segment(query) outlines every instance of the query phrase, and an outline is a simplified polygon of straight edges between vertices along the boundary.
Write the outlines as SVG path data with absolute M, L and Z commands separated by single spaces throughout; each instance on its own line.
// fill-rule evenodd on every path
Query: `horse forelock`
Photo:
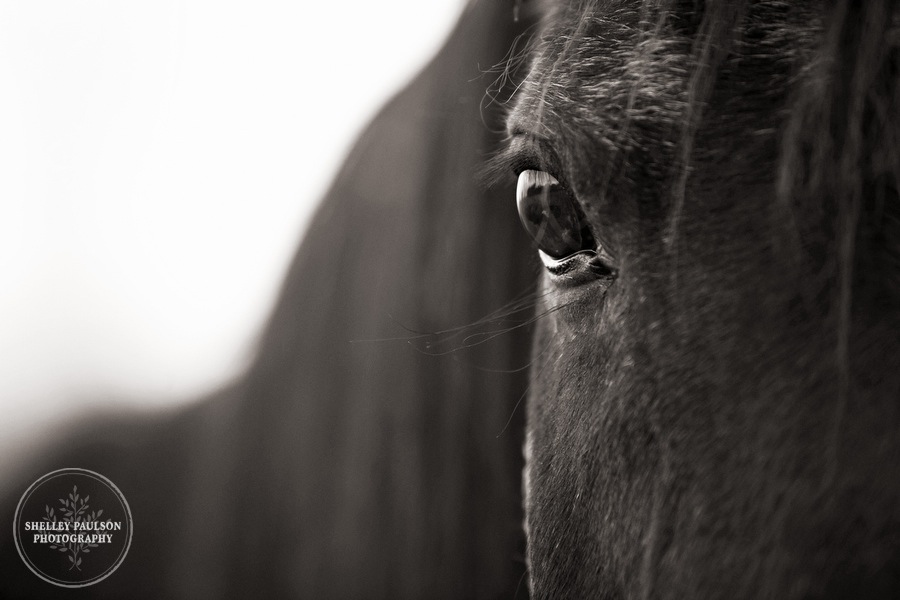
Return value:
M 772 219 L 785 225 L 772 230 L 771 244 L 785 261 L 815 262 L 821 276 L 809 282 L 808 297 L 820 294 L 820 286 L 835 278 L 842 280 L 828 309 L 837 312 L 839 346 L 846 345 L 847 316 L 856 277 L 852 265 L 861 260 L 870 271 L 867 284 L 879 288 L 871 292 L 891 299 L 900 297 L 900 239 L 896 231 L 900 217 L 900 156 L 898 152 L 898 14 L 890 2 L 874 2 L 858 7 L 851 2 L 823 3 L 650 1 L 641 3 L 583 0 L 576 2 L 550 1 L 542 3 L 543 27 L 531 42 L 531 74 L 522 82 L 509 133 L 518 127 L 515 113 L 528 112 L 531 134 L 556 140 L 555 151 L 569 154 L 553 158 L 548 170 L 563 162 L 586 175 L 587 187 L 573 192 L 605 196 L 610 178 L 621 172 L 623 160 L 642 165 L 636 177 L 666 182 L 664 194 L 639 194 L 645 212 L 666 214 L 664 236 L 676 251 L 688 179 L 696 163 L 724 162 L 737 144 L 722 143 L 723 138 L 741 138 L 760 151 L 755 167 L 733 175 L 751 182 L 777 172 L 777 186 L 771 207 Z M 836 350 L 844 363 L 847 350 Z M 670 269 L 677 280 L 678 262 Z
M 893 3 L 885 1 L 864 4 L 772 1 L 701 2 L 684 0 L 634 2 L 546 0 L 538 4 L 543 15 L 542 31 L 531 40 L 531 73 L 520 86 L 519 97 L 530 103 L 533 133 L 563 140 L 560 147 L 580 149 L 564 159 L 598 175 L 600 187 L 615 167 L 616 156 L 628 150 L 646 151 L 656 141 L 662 148 L 641 156 L 645 168 L 673 183 L 669 197 L 658 199 L 669 213 L 670 237 L 676 238 L 685 181 L 694 161 L 707 161 L 716 148 L 695 148 L 697 135 L 707 126 L 718 139 L 722 130 L 714 127 L 716 115 L 706 115 L 722 81 L 746 86 L 737 99 L 748 121 L 730 125 L 730 131 L 746 130 L 772 143 L 771 163 L 780 175 L 775 211 L 788 206 L 791 216 L 779 211 L 778 217 L 801 222 L 820 207 L 802 207 L 797 197 L 842 197 L 827 208 L 836 216 L 840 205 L 844 230 L 852 229 L 853 198 L 862 196 L 862 189 L 879 180 L 879 197 L 896 192 L 898 180 L 896 67 L 900 25 Z M 770 105 L 771 122 L 749 124 L 765 111 L 752 109 Z M 889 201 L 878 205 L 879 220 L 891 220 Z M 753 79 L 755 60 L 770 80 Z M 891 287 L 897 291 L 896 275 L 886 272 Z M 897 262 L 897 249 L 888 250 L 891 263 Z M 667 139 L 677 129 L 677 140 Z

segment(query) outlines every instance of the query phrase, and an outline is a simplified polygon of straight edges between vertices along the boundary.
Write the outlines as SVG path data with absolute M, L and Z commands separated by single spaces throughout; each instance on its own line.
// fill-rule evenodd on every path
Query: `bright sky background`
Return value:
M 25 436 L 35 424 L 55 421 L 109 400 L 168 404 L 198 395 L 244 367 L 314 202 L 320 198 L 356 134 L 379 106 L 433 55 L 462 10 L 463 0 L 343 0 L 339 2 L 172 0 L 125 2 L 118 0 L 30 0 L 0 3 L 0 411 L 0 449 Z

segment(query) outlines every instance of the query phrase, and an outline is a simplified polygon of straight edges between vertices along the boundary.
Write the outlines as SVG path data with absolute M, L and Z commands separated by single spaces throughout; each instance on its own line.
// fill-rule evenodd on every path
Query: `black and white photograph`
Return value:
M 895 0 L 390 0 L 371 2 L 49 0 L 0 4 L 0 513 L 0 599 L 335 599 L 884 600 L 900 598 L 900 3 Z

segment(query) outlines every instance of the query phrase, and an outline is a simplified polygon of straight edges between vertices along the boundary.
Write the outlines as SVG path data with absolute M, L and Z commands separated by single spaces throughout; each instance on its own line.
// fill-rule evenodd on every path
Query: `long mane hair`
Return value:
M 74 594 L 95 597 L 203 597 L 420 598 L 497 597 L 516 589 L 524 574 L 520 492 L 522 412 L 513 410 L 524 392 L 529 349 L 527 333 L 516 325 L 530 316 L 515 300 L 533 287 L 534 270 L 520 259 L 528 244 L 510 204 L 511 189 L 484 190 L 475 176 L 477 166 L 500 140 L 503 110 L 485 96 L 516 37 L 529 25 L 525 15 L 515 23 L 511 3 L 472 2 L 438 56 L 380 112 L 353 148 L 302 242 L 249 371 L 221 392 L 179 412 L 160 416 L 105 415 L 75 427 L 60 446 L 3 478 L 8 507 L 39 474 L 72 464 L 102 473 L 116 483 L 132 506 L 136 531 L 128 558 L 110 579 Z M 5 539 L 0 597 L 46 597 L 56 591 L 29 573 Z M 465 325 L 456 337 L 445 330 Z
M 353 149 L 300 247 L 250 370 L 228 388 L 176 414 L 144 419 L 121 414 L 84 424 L 65 443 L 3 481 L 8 507 L 29 482 L 53 468 L 73 465 L 99 471 L 117 483 L 133 507 L 135 530 L 132 552 L 117 573 L 102 583 L 65 597 L 213 597 L 410 598 L 511 597 L 525 594 L 521 497 L 523 411 L 515 410 L 526 390 L 530 345 L 527 329 L 519 327 L 538 271 L 526 258 L 530 247 L 518 224 L 511 186 L 481 187 L 475 173 L 502 141 L 503 104 L 484 97 L 520 36 L 534 26 L 535 2 L 472 0 L 440 55 L 378 115 Z M 796 230 L 797 251 L 838 285 L 823 307 L 833 313 L 835 363 L 847 383 L 849 313 L 857 281 L 865 280 L 864 291 L 896 304 L 900 290 L 900 121 L 895 1 L 828 1 L 801 85 L 793 89 L 780 148 L 779 192 L 772 211 Z M 677 16 L 687 7 L 703 7 L 702 18 L 693 24 L 695 63 L 689 86 L 690 118 L 684 125 L 680 168 L 688 170 L 693 140 L 735 35 L 735 23 L 749 10 L 750 2 L 647 1 L 645 9 L 658 16 Z M 48 597 L 48 586 L 28 573 L 6 539 L 0 546 L 4 569 L 0 597 Z M 481 326 L 435 348 L 421 335 L 473 324 Z M 513 68 L 495 98 L 508 98 L 519 78 Z M 679 222 L 675 188 L 673 227 Z

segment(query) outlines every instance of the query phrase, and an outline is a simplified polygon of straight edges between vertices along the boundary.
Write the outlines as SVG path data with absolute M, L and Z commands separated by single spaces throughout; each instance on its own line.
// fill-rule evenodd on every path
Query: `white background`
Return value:
M 120 1 L 23 0 L 0 3 L 0 429 L 0 451 L 33 434 L 34 427 L 63 420 L 109 402 L 162 406 L 189 399 L 219 384 L 245 366 L 306 221 L 355 136 L 380 104 L 422 66 L 439 46 L 462 9 L 462 0 L 343 0 L 334 2 L 189 0 Z

